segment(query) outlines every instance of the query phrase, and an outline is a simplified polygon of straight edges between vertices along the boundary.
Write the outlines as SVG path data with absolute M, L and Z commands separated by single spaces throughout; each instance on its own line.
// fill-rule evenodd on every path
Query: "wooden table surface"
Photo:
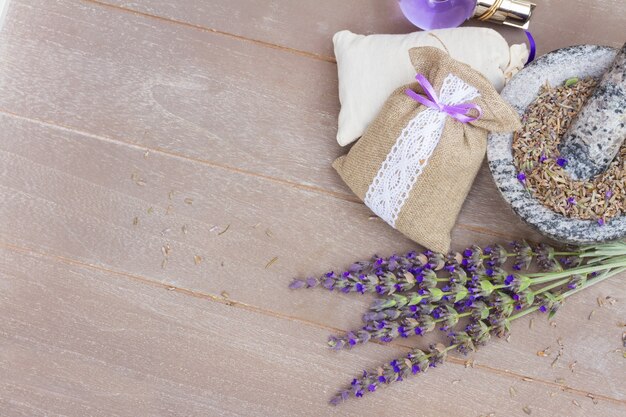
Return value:
M 9 0 L 0 35 L 0 403 L 0 416 L 527 416 L 626 416 L 626 360 L 619 349 L 626 315 L 626 286 L 622 275 L 574 297 L 549 324 L 544 317 L 516 321 L 510 343 L 500 339 L 467 358 L 455 357 L 427 377 L 415 378 L 335 408 L 326 405 L 332 394 L 359 372 L 405 352 L 408 343 L 372 344 L 347 352 L 330 352 L 324 344 L 328 334 L 356 327 L 369 299 L 316 291 L 292 292 L 286 288 L 292 277 L 321 273 L 378 253 L 387 255 L 413 248 L 412 243 L 377 220 L 351 194 L 329 165 L 343 151 L 334 141 L 338 108 L 336 68 L 332 52 L 331 34 L 345 28 L 364 33 L 405 33 L 412 29 L 400 15 L 395 0 L 134 0 Z M 539 0 L 532 27 L 541 53 L 578 42 L 620 46 L 626 39 L 626 3 L 622 0 Z M 524 237 L 540 239 L 515 217 L 497 194 L 487 169 L 482 169 L 454 232 L 454 248 Z M 523 32 L 498 28 L 512 42 L 523 42 Z M 536 354 L 550 347 L 549 358 Z

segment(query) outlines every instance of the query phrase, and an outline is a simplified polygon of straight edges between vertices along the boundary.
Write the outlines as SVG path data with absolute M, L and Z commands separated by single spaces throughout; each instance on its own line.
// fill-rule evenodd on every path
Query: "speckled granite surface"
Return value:
M 620 50 L 614 62 L 606 73 L 593 93 L 564 136 L 561 147 L 561 156 L 569 161 L 566 170 L 575 179 L 584 179 L 591 178 L 605 171 L 614 159 L 626 137 L 626 43 Z
M 528 223 L 545 235 L 559 241 L 576 244 L 583 244 L 614 240 L 626 236 L 626 216 L 615 218 L 602 227 L 598 222 L 568 218 L 549 209 L 536 200 L 532 196 L 516 178 L 517 172 L 514 165 L 511 147 L 513 138 L 513 134 L 493 134 L 489 136 L 488 151 L 489 165 L 495 181 L 504 198 L 518 215 Z M 558 85 L 573 77 L 602 76 L 615 60 L 617 50 L 613 48 L 589 45 L 584 45 L 561 49 L 543 56 L 520 72 L 503 90 L 502 95 L 518 112 L 522 116 L 525 110 L 536 98 L 540 88 L 546 81 L 553 85 Z

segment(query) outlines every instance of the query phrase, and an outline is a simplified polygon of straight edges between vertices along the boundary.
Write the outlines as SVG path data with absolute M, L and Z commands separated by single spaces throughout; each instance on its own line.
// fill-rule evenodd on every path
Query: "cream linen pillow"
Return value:
M 447 51 L 452 58 L 469 65 L 484 75 L 499 92 L 507 81 L 524 66 L 529 54 L 528 49 L 524 44 L 510 46 L 502 36 L 492 29 L 471 27 L 411 33 L 406 35 L 358 35 L 346 30 L 335 33 L 333 40 L 338 69 L 340 109 L 338 125 L 337 142 L 343 146 L 348 145 L 363 135 L 366 128 L 375 118 L 392 92 L 401 86 L 414 81 L 415 70 L 408 56 L 408 49 L 421 46 L 433 46 Z

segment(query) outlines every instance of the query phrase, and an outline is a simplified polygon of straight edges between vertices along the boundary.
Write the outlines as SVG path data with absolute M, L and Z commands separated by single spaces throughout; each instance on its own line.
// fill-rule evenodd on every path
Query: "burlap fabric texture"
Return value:
M 442 136 L 426 166 L 410 191 L 395 223 L 395 228 L 417 243 L 434 251 L 446 253 L 451 245 L 451 233 L 459 213 L 484 159 L 488 132 L 510 132 L 521 128 L 518 115 L 500 96 L 485 77 L 468 66 L 449 57 L 446 52 L 433 47 L 411 48 L 409 55 L 417 73 L 423 74 L 430 82 L 438 94 L 445 78 L 451 73 L 479 91 L 480 96 L 471 101 L 482 108 L 482 115 L 478 120 L 468 123 L 462 123 L 447 116 Z M 393 92 L 378 116 L 348 154 L 337 159 L 332 165 L 345 182 L 360 199 L 364 200 L 369 188 L 394 144 L 409 122 L 427 107 L 410 98 L 405 91 L 408 87 L 417 93 L 425 94 L 418 83 L 412 83 Z M 490 213 L 483 213 L 486 222 Z

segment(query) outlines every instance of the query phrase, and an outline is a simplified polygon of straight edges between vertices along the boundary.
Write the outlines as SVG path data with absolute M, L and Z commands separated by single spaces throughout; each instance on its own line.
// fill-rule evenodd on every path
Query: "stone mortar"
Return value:
M 566 217 L 549 209 L 536 200 L 517 178 L 517 170 L 514 164 L 512 149 L 513 134 L 493 134 L 489 136 L 487 153 L 490 168 L 496 184 L 504 198 L 522 219 L 543 234 L 558 241 L 579 245 L 616 240 L 626 236 L 626 215 L 611 219 L 603 226 L 592 220 L 583 220 Z M 583 78 L 591 76 L 599 79 L 609 68 L 617 55 L 617 49 L 602 46 L 582 45 L 557 50 L 543 56 L 519 72 L 502 91 L 503 98 L 512 105 L 521 117 L 529 106 L 537 97 L 541 86 L 547 82 L 554 87 L 573 77 Z

